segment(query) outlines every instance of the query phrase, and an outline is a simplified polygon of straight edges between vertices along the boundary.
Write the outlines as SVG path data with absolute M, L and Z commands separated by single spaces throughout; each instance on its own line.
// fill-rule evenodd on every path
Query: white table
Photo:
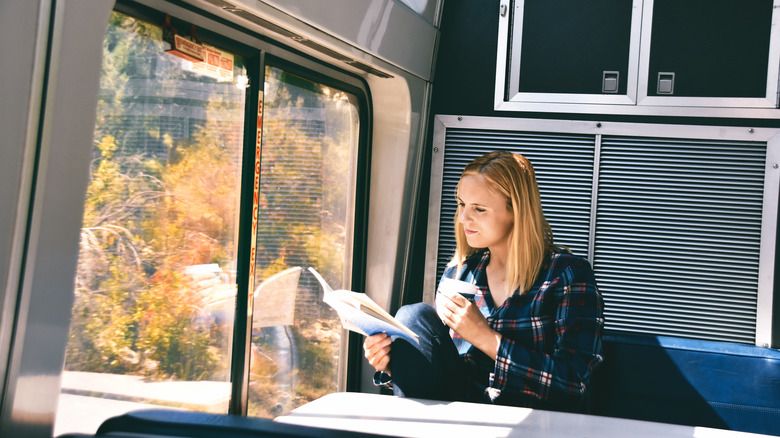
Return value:
M 290 414 L 276 418 L 278 422 L 404 437 L 480 437 L 588 438 L 658 438 L 675 437 L 718 438 L 755 438 L 763 435 L 700 427 L 685 426 L 597 416 L 556 412 L 504 406 L 458 402 L 445 402 L 363 393 L 333 393 L 295 409 Z

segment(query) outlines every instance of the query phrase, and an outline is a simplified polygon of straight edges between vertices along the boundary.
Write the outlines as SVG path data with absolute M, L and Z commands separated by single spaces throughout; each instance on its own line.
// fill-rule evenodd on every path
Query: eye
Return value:
M 465 203 L 464 202 L 460 202 L 460 201 L 456 204 L 458 204 L 458 206 L 462 208 L 465 207 Z
M 475 211 L 478 211 L 476 212 L 481 213 L 485 211 L 485 209 L 483 208 L 475 207 Z

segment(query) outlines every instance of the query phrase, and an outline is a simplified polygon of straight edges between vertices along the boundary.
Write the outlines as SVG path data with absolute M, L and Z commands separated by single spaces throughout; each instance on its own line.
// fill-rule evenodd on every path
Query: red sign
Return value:
M 175 34 L 173 40 L 171 49 L 165 51 L 166 52 L 187 60 L 194 62 L 199 62 L 204 60 L 204 49 L 202 45 Z
M 259 205 L 259 190 L 261 163 L 261 145 L 262 127 L 263 105 L 263 92 L 259 90 L 259 98 L 257 120 L 256 147 L 255 156 L 252 215 L 252 228 L 251 235 L 249 293 L 252 294 L 254 287 L 256 256 L 256 244 L 258 223 Z

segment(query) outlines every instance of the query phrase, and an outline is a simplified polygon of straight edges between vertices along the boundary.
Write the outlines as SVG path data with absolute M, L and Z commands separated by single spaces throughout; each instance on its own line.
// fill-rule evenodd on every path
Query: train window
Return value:
M 304 268 L 314 266 L 333 286 L 351 287 L 358 173 L 358 149 L 366 129 L 361 123 L 359 90 L 267 54 L 261 64 L 260 49 L 251 48 L 213 35 L 223 46 L 204 45 L 204 62 L 171 55 L 167 22 L 150 22 L 115 10 L 111 16 L 105 41 L 90 180 L 86 195 L 74 300 L 55 434 L 70 432 L 93 433 L 104 418 L 151 405 L 219 413 L 244 413 L 270 418 L 343 387 L 347 348 L 337 316 L 322 301 L 318 283 Z M 246 301 L 251 324 L 244 335 L 235 312 Z M 236 379 L 243 381 L 243 407 L 236 408 Z M 233 344 L 243 335 L 249 340 L 245 354 Z M 234 369 L 238 361 L 248 364 L 243 380 Z M 247 216 L 256 219 L 247 234 Z M 241 266 L 252 266 L 243 275 Z
M 349 285 L 355 195 L 347 189 L 355 186 L 359 125 L 357 100 L 355 95 L 301 76 L 283 67 L 268 65 L 265 70 L 265 82 L 262 150 L 261 154 L 260 209 L 257 234 L 257 286 L 254 298 L 248 407 L 248 415 L 270 417 L 286 413 L 293 408 L 337 389 L 345 351 L 341 339 L 342 330 L 336 313 L 322 303 L 320 286 L 312 274 L 301 273 L 300 267 L 314 266 L 332 285 Z
M 205 71 L 198 65 L 165 52 L 163 28 L 114 11 L 111 16 L 105 43 L 90 181 L 86 196 L 75 295 L 63 382 L 62 410 L 84 403 L 84 395 L 106 397 L 100 409 L 122 411 L 138 402 L 226 413 L 230 394 L 229 377 L 233 314 L 220 304 L 236 293 L 236 279 L 238 198 L 242 158 L 245 91 L 236 86 L 246 74 L 241 57 L 213 48 L 223 61 L 214 74 Z M 83 415 L 59 415 L 66 421 Z

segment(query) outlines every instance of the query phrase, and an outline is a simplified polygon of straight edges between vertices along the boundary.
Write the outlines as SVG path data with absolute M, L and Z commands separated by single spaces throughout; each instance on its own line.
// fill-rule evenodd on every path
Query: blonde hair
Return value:
M 544 215 L 534 170 L 532 164 L 523 155 L 502 151 L 494 151 L 479 157 L 465 167 L 460 179 L 467 175 L 481 174 L 496 191 L 507 198 L 507 208 L 513 213 L 513 223 L 506 265 L 506 281 L 510 295 L 519 288 L 519 294 L 524 293 L 532 287 L 548 253 L 553 249 L 553 233 Z M 462 207 L 459 206 L 454 219 L 456 243 L 456 250 L 450 265 L 457 265 L 460 274 L 464 260 L 479 250 L 468 245 L 463 225 L 459 221 Z

